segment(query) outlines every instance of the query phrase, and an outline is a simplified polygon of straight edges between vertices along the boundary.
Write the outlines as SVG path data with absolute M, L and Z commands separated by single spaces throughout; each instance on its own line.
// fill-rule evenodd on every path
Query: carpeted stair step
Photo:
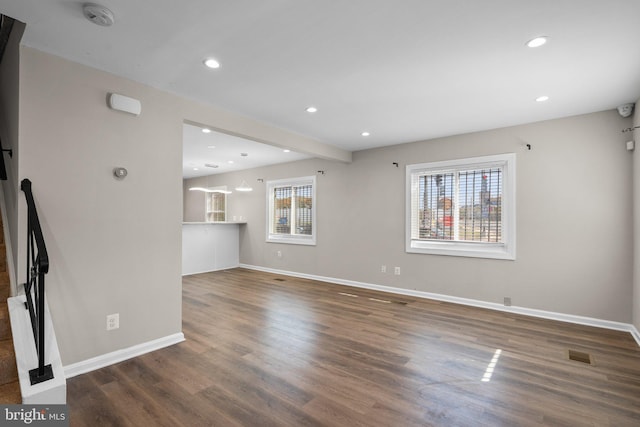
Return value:
M 16 381 L 18 378 L 17 368 L 16 363 L 12 340 L 2 340 L 0 343 L 0 385 L 1 385 Z
M 10 286 L 8 274 L 7 272 L 0 272 L 0 302 L 6 302 L 6 299 L 9 298 L 10 294 Z
M 9 314 L 7 304 L 6 302 L 0 302 L 0 341 L 12 339 L 11 329 L 10 322 Z
M 7 271 L 0 271 L 0 286 L 4 286 L 5 285 L 9 286 L 10 280 L 9 281 L 9 276 Z
M 22 400 L 19 382 L 17 380 L 6 384 L 0 385 L 0 404 L 21 404 Z
M 6 250 L 6 246 L 2 242 L 0 245 L 0 271 L 7 271 L 7 263 Z
M 7 270 L 6 251 L 2 222 L 0 216 L 0 404 L 20 404 L 22 401 L 12 337 L 8 308 L 7 303 L 7 299 L 10 295 L 10 282 Z

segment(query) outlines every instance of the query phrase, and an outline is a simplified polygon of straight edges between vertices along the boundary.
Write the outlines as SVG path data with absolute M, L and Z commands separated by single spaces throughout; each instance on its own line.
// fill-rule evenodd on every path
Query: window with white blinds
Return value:
M 507 259 L 515 259 L 515 154 L 502 155 L 411 165 L 407 166 L 407 225 L 406 248 L 407 252 Z
M 315 245 L 316 237 L 316 217 L 315 176 L 273 181 L 267 181 L 267 209 L 268 213 L 267 236 L 267 241 L 272 242 Z

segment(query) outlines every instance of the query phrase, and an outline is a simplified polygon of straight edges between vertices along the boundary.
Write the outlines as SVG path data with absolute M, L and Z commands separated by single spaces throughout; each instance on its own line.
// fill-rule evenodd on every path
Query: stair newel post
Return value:
M 39 362 L 38 369 L 38 378 L 42 378 L 46 376 L 45 369 L 45 312 L 44 273 L 38 270 L 38 276 L 37 293 L 39 297 L 38 300 L 38 332 L 39 330 L 38 339 L 38 358 Z M 48 369 L 51 369 L 50 364 Z M 53 376 L 51 372 L 51 377 Z

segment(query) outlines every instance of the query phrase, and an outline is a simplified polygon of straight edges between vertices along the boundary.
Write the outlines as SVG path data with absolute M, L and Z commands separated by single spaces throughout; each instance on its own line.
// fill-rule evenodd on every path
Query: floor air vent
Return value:
M 573 350 L 568 350 L 568 359 L 574 361 L 583 363 L 591 365 L 593 365 L 593 361 L 590 355 L 590 354 Z
M 286 279 L 278 278 L 273 279 L 276 281 L 284 282 L 285 280 Z

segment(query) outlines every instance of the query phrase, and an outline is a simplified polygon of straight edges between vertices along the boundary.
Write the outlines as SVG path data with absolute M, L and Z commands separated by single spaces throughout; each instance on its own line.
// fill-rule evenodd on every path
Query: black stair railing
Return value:
M 26 307 L 29 311 L 38 359 L 38 367 L 29 371 L 30 379 L 32 385 L 46 381 L 53 378 L 53 373 L 51 365 L 45 365 L 45 275 L 49 269 L 49 259 L 32 192 L 32 182 L 28 179 L 22 179 L 21 188 L 25 195 L 28 213 L 27 226 L 28 233 L 27 240 L 27 281 L 24 285 L 26 298 Z

